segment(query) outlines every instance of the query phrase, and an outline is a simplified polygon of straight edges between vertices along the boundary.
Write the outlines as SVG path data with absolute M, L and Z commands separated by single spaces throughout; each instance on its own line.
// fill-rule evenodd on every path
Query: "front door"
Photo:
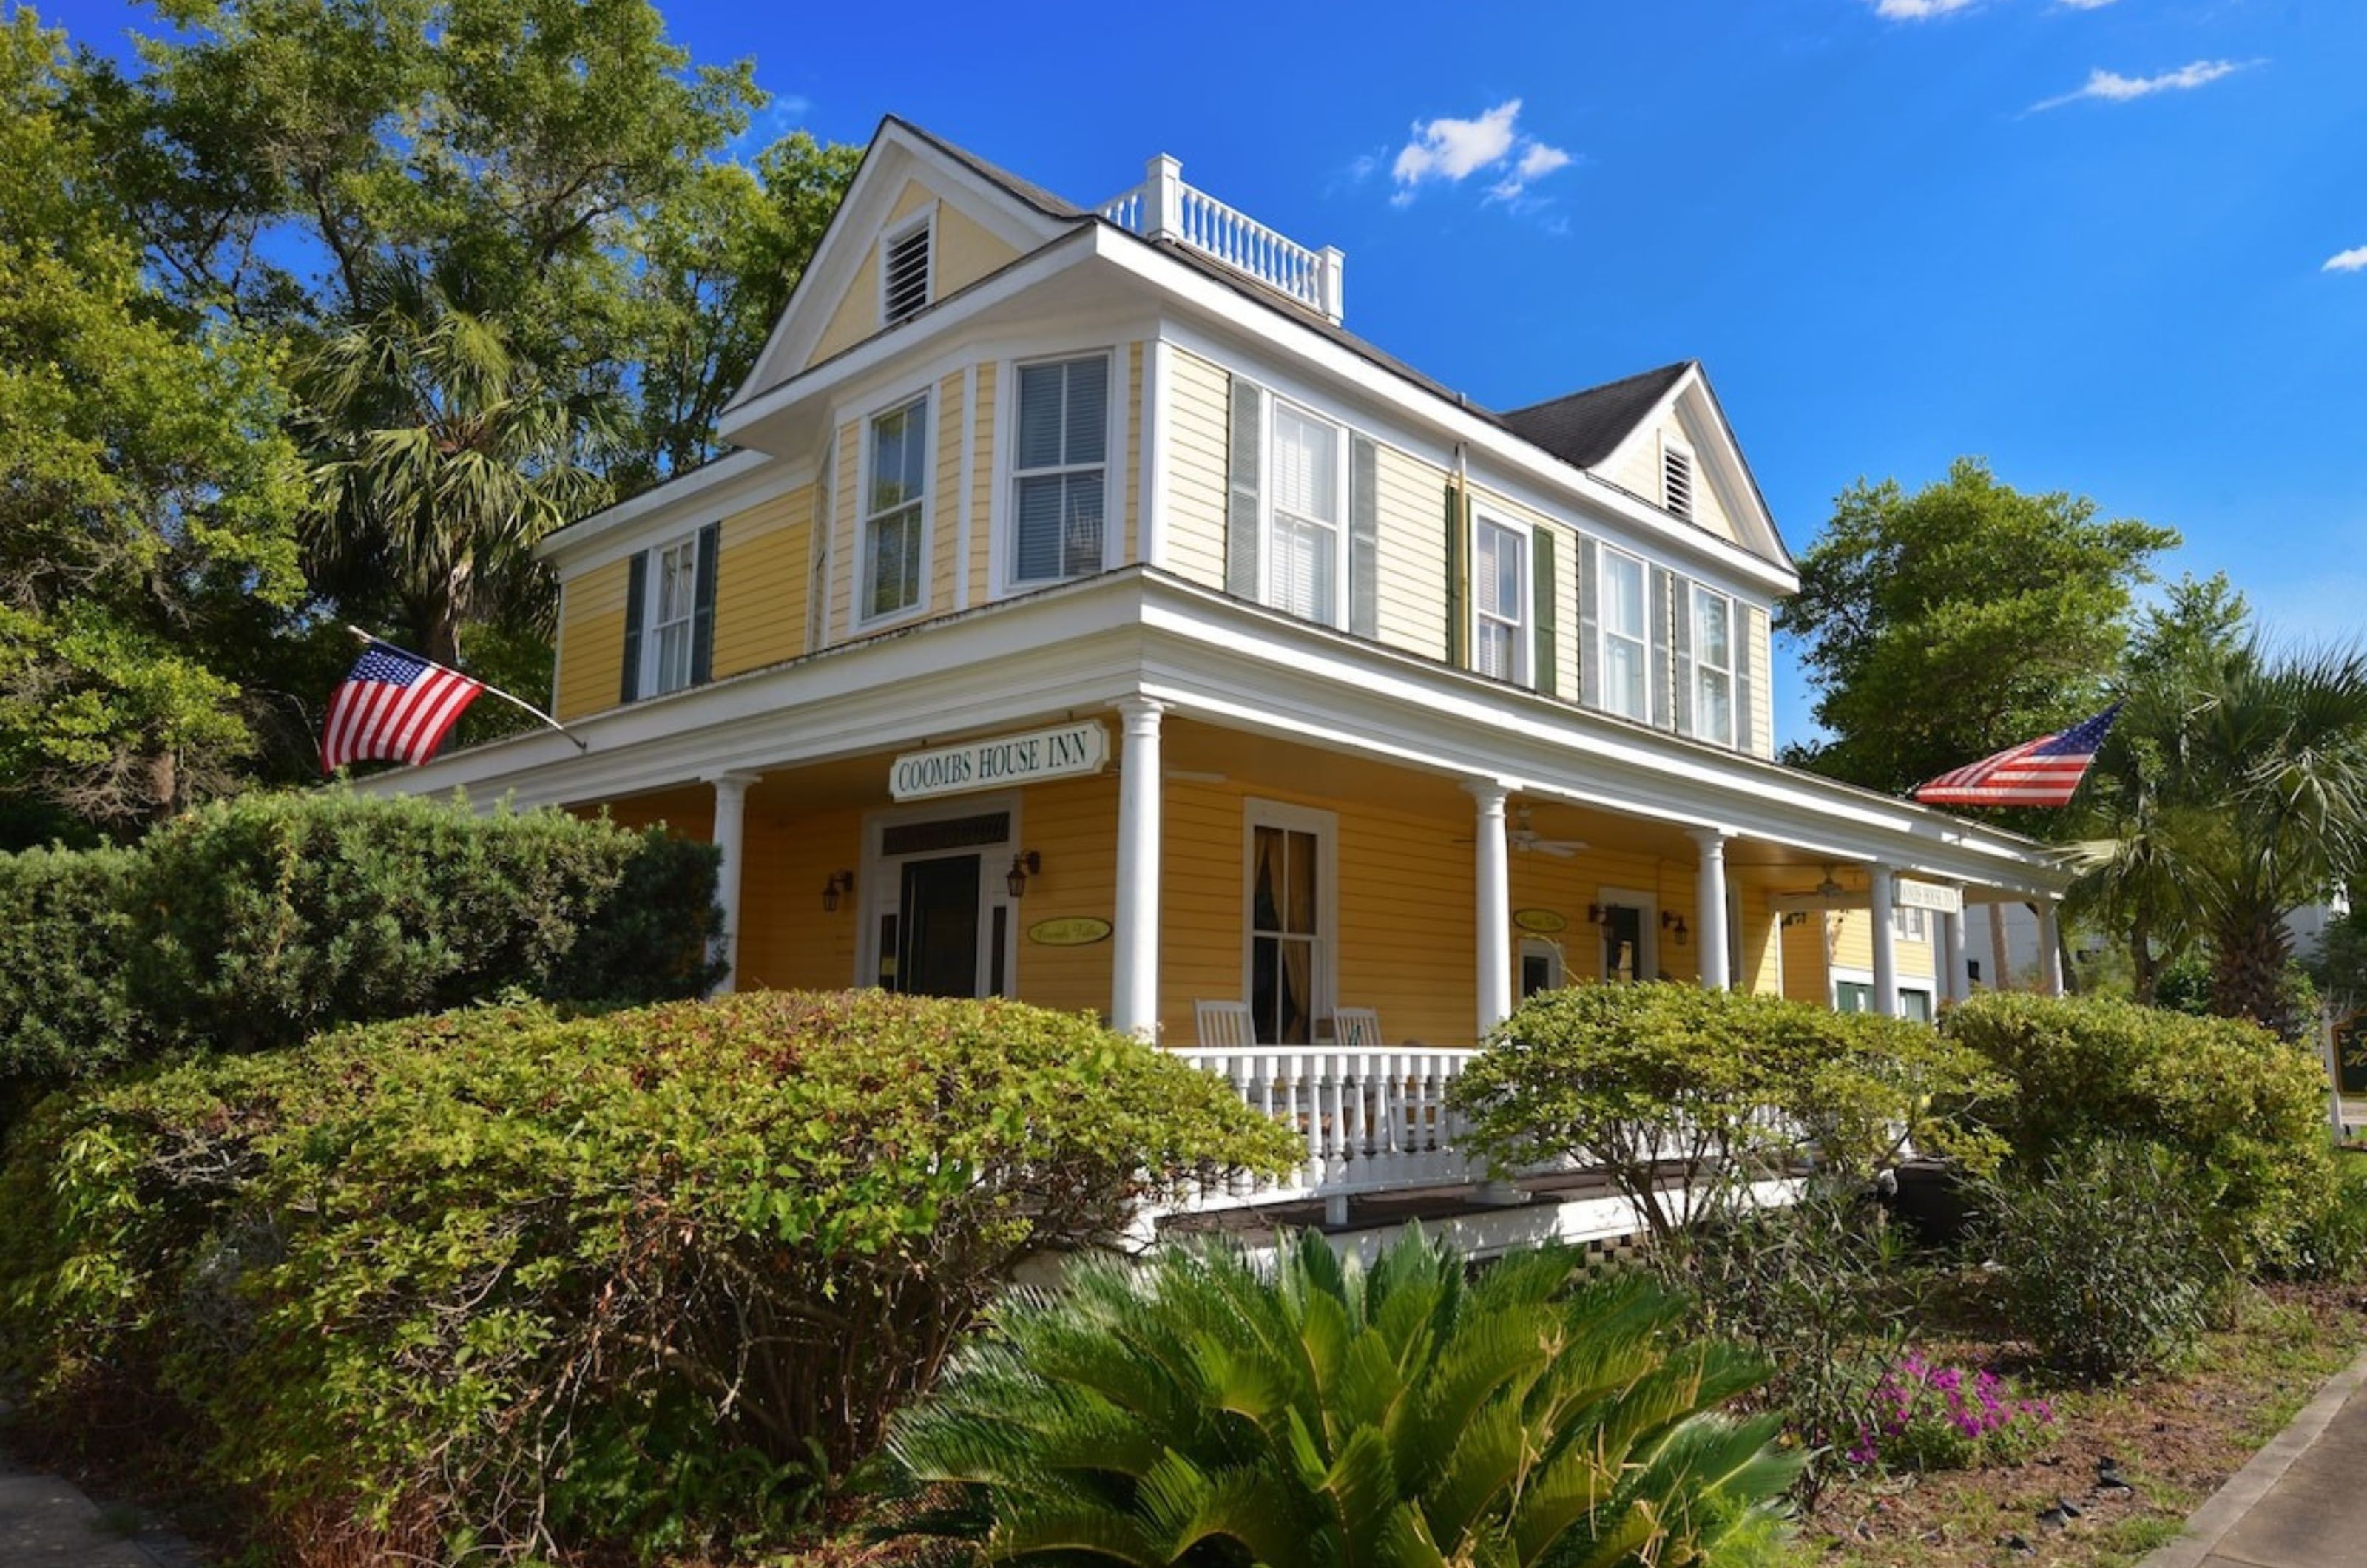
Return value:
M 980 919 L 981 857 L 976 854 L 959 854 L 923 860 L 907 860 L 901 867 L 901 894 L 896 936 L 896 960 L 890 987 L 898 990 L 929 996 L 971 998 L 980 995 Z

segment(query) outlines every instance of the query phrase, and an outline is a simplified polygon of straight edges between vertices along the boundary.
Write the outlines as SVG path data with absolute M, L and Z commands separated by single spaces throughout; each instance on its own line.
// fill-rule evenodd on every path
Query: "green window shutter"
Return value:
M 1351 440 L 1350 532 L 1350 631 L 1362 637 L 1377 637 L 1377 447 L 1372 440 L 1357 435 Z
M 711 681 L 717 580 L 720 522 L 707 524 L 698 534 L 696 560 L 691 684 L 702 684 Z
M 1445 520 L 1447 626 L 1445 657 L 1449 663 L 1458 668 L 1468 667 L 1468 557 L 1471 525 L 1471 509 L 1468 497 L 1450 480 L 1445 491 Z
M 649 551 L 642 551 L 630 557 L 629 571 L 619 702 L 629 703 L 638 700 L 641 694 L 640 665 L 650 562 Z
M 1694 732 L 1692 644 L 1692 586 L 1690 581 L 1682 577 L 1671 577 L 1672 602 L 1673 727 L 1679 733 L 1690 735 Z
M 1532 528 L 1533 570 L 1532 592 L 1535 637 L 1532 668 L 1535 689 L 1547 695 L 1557 694 L 1558 682 L 1557 660 L 1557 622 L 1556 556 L 1557 547 L 1555 531 L 1541 525 Z
M 1579 587 L 1579 651 L 1580 701 L 1587 706 L 1602 707 L 1600 656 L 1599 548 L 1595 540 L 1581 535 L 1579 541 L 1580 571 Z
M 1735 675 L 1734 689 L 1735 728 L 1734 741 L 1737 749 L 1747 752 L 1751 750 L 1753 723 L 1754 651 L 1753 617 L 1750 609 L 1737 601 L 1730 621 L 1729 636 L 1732 639 Z
M 1649 721 L 1663 728 L 1673 727 L 1671 665 L 1671 610 L 1673 574 L 1665 568 L 1650 567 L 1648 575 L 1648 611 L 1650 638 L 1649 645 Z
M 1263 393 L 1256 384 L 1236 375 L 1230 382 L 1226 537 L 1226 591 L 1236 597 L 1255 601 L 1261 598 L 1262 491 L 1261 466 Z

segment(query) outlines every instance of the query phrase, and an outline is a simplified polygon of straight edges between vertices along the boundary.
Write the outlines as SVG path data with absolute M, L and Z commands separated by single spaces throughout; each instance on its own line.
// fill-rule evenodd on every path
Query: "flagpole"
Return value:
M 588 743 L 574 734 L 549 714 L 500 688 L 480 681 L 481 691 L 496 697 L 528 714 L 574 744 L 581 752 L 588 752 Z M 397 647 L 348 623 L 345 628 L 366 644 L 392 648 Z

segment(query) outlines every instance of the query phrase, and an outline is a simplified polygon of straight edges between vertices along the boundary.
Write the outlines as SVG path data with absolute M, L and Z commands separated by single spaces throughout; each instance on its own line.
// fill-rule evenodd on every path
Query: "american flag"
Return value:
M 411 653 L 372 641 L 331 697 L 321 750 L 324 775 L 357 760 L 382 759 L 418 764 L 429 760 L 468 705 L 486 688 L 479 682 Z
M 1915 800 L 1937 806 L 2019 806 L 2062 807 L 2069 803 L 2123 705 L 2116 702 L 2101 713 L 2067 729 L 2011 748 L 1931 780 L 1911 792 Z

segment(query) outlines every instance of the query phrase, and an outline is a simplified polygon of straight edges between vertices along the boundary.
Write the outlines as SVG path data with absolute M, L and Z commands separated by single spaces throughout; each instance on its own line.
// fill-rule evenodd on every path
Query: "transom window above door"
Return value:
M 863 565 L 859 617 L 875 620 L 920 606 L 925 563 L 928 454 L 926 396 L 874 417 L 869 427 L 869 467 L 864 492 Z
M 1105 518 L 1110 358 L 1098 354 L 1054 363 L 1022 366 L 1018 371 L 1018 412 L 1013 482 L 1011 545 L 1007 569 L 1014 585 L 1048 582 L 1098 572 L 1105 563 Z
M 1338 583 L 1342 540 L 1342 468 L 1345 445 L 1342 429 L 1277 400 L 1274 408 L 1271 445 L 1273 474 L 1265 601 L 1278 610 L 1327 625 L 1337 621 Z

